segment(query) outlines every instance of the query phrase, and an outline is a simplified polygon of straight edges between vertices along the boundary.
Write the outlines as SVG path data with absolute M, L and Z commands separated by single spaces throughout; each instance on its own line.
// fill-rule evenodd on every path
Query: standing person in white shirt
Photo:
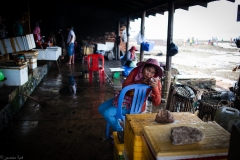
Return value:
M 67 45 L 67 52 L 69 56 L 69 60 L 67 64 L 68 65 L 74 64 L 74 58 L 73 60 L 74 50 L 74 44 L 76 36 L 75 35 L 74 30 L 73 32 L 72 27 L 73 26 L 69 25 L 67 27 L 68 32 Z

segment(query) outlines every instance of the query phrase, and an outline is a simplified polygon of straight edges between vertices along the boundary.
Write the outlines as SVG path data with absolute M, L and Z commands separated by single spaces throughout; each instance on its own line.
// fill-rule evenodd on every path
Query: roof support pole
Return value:
M 117 33 L 116 42 L 117 46 L 116 44 L 116 50 L 115 59 L 118 60 L 120 59 L 120 46 L 121 42 L 120 37 L 120 20 L 118 20 L 117 27 Z
M 145 34 L 145 21 L 146 11 L 144 11 L 142 12 L 141 25 L 141 34 L 144 38 Z M 140 43 L 140 61 L 144 61 L 144 52 Z
M 31 31 L 30 18 L 30 4 L 29 0 L 28 1 L 28 21 L 29 33 L 30 35 Z
M 130 21 L 130 16 L 128 16 L 127 19 L 127 23 L 126 30 L 127 36 L 126 49 L 126 53 L 128 51 L 129 45 L 129 35 Z
M 171 67 L 172 57 L 167 55 L 169 55 L 170 48 L 170 44 L 173 40 L 173 29 L 174 13 L 174 4 L 173 0 L 169 0 L 171 1 L 168 4 L 168 24 L 167 43 L 167 47 L 166 66 L 165 76 L 163 89 L 163 93 L 162 97 L 166 99 L 167 99 L 170 85 L 171 83 Z

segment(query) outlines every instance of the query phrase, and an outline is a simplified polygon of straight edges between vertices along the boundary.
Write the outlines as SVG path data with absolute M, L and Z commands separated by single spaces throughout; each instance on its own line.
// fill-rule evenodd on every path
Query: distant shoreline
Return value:
M 167 41 L 167 39 L 147 39 L 147 41 L 151 42 L 151 41 L 155 43 L 156 44 L 160 44 L 168 42 Z M 173 39 L 173 42 L 177 43 L 182 42 L 185 40 L 183 39 Z M 225 43 L 230 43 L 230 41 L 226 41 L 218 40 L 218 42 Z M 132 38 L 129 38 L 129 41 L 132 42 L 136 42 L 136 40 Z M 198 40 L 198 42 L 207 42 L 210 40 Z

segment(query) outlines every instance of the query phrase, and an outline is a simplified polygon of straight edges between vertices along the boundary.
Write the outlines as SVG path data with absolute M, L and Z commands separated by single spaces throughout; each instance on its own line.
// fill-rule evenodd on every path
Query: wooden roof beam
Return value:
M 196 0 L 193 2 L 188 1 L 184 0 L 177 0 L 177 2 L 175 4 L 175 8 L 178 8 L 179 5 L 179 7 L 182 6 L 189 6 L 187 7 L 191 6 L 195 6 L 198 5 L 203 7 L 207 7 L 208 3 L 212 1 L 219 1 L 217 0 L 204 0 L 206 1 L 200 0 L 201 1 Z
M 156 16 L 156 12 L 146 12 L 146 17 L 152 16 Z
M 126 15 L 123 17 L 130 15 L 138 14 L 139 13 L 143 13 L 141 12 L 146 11 L 157 7 L 160 6 L 168 4 L 168 0 L 161 0 L 163 1 L 158 1 L 149 5 L 145 5 L 145 7 L 141 8 L 138 9 L 132 12 L 130 12 Z
M 164 9 L 163 11 L 160 7 L 159 9 L 155 8 L 151 10 L 148 10 L 151 12 L 156 12 L 158 14 L 164 15 Z M 148 11 L 147 11 L 147 12 L 148 12 Z
M 195 4 L 193 5 L 197 5 L 207 8 L 208 3 L 197 3 Z
M 136 4 L 140 6 L 145 6 L 145 2 L 144 5 L 142 1 L 137 1 L 131 0 L 130 2 L 134 4 Z
M 176 3 L 175 4 L 175 10 L 178 9 L 182 9 L 188 11 L 189 9 L 188 5 L 183 4 L 181 3 L 182 4 Z
M 130 5 L 129 3 L 123 2 L 119 1 L 121 2 L 117 1 L 114 1 L 110 3 L 117 3 L 115 4 L 125 6 L 133 9 L 140 8 L 138 6 Z M 119 6 L 119 8 L 120 8 L 120 7 Z

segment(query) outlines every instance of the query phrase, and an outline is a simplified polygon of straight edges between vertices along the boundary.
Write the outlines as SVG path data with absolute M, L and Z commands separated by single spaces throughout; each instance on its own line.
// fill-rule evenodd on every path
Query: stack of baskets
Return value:
M 169 93 L 166 108 L 168 110 L 171 112 L 188 112 L 195 113 L 196 109 L 196 107 L 194 104 L 195 101 L 196 103 L 196 94 L 197 92 L 191 87 L 186 85 L 176 84 L 175 85 L 171 84 L 169 91 Z

